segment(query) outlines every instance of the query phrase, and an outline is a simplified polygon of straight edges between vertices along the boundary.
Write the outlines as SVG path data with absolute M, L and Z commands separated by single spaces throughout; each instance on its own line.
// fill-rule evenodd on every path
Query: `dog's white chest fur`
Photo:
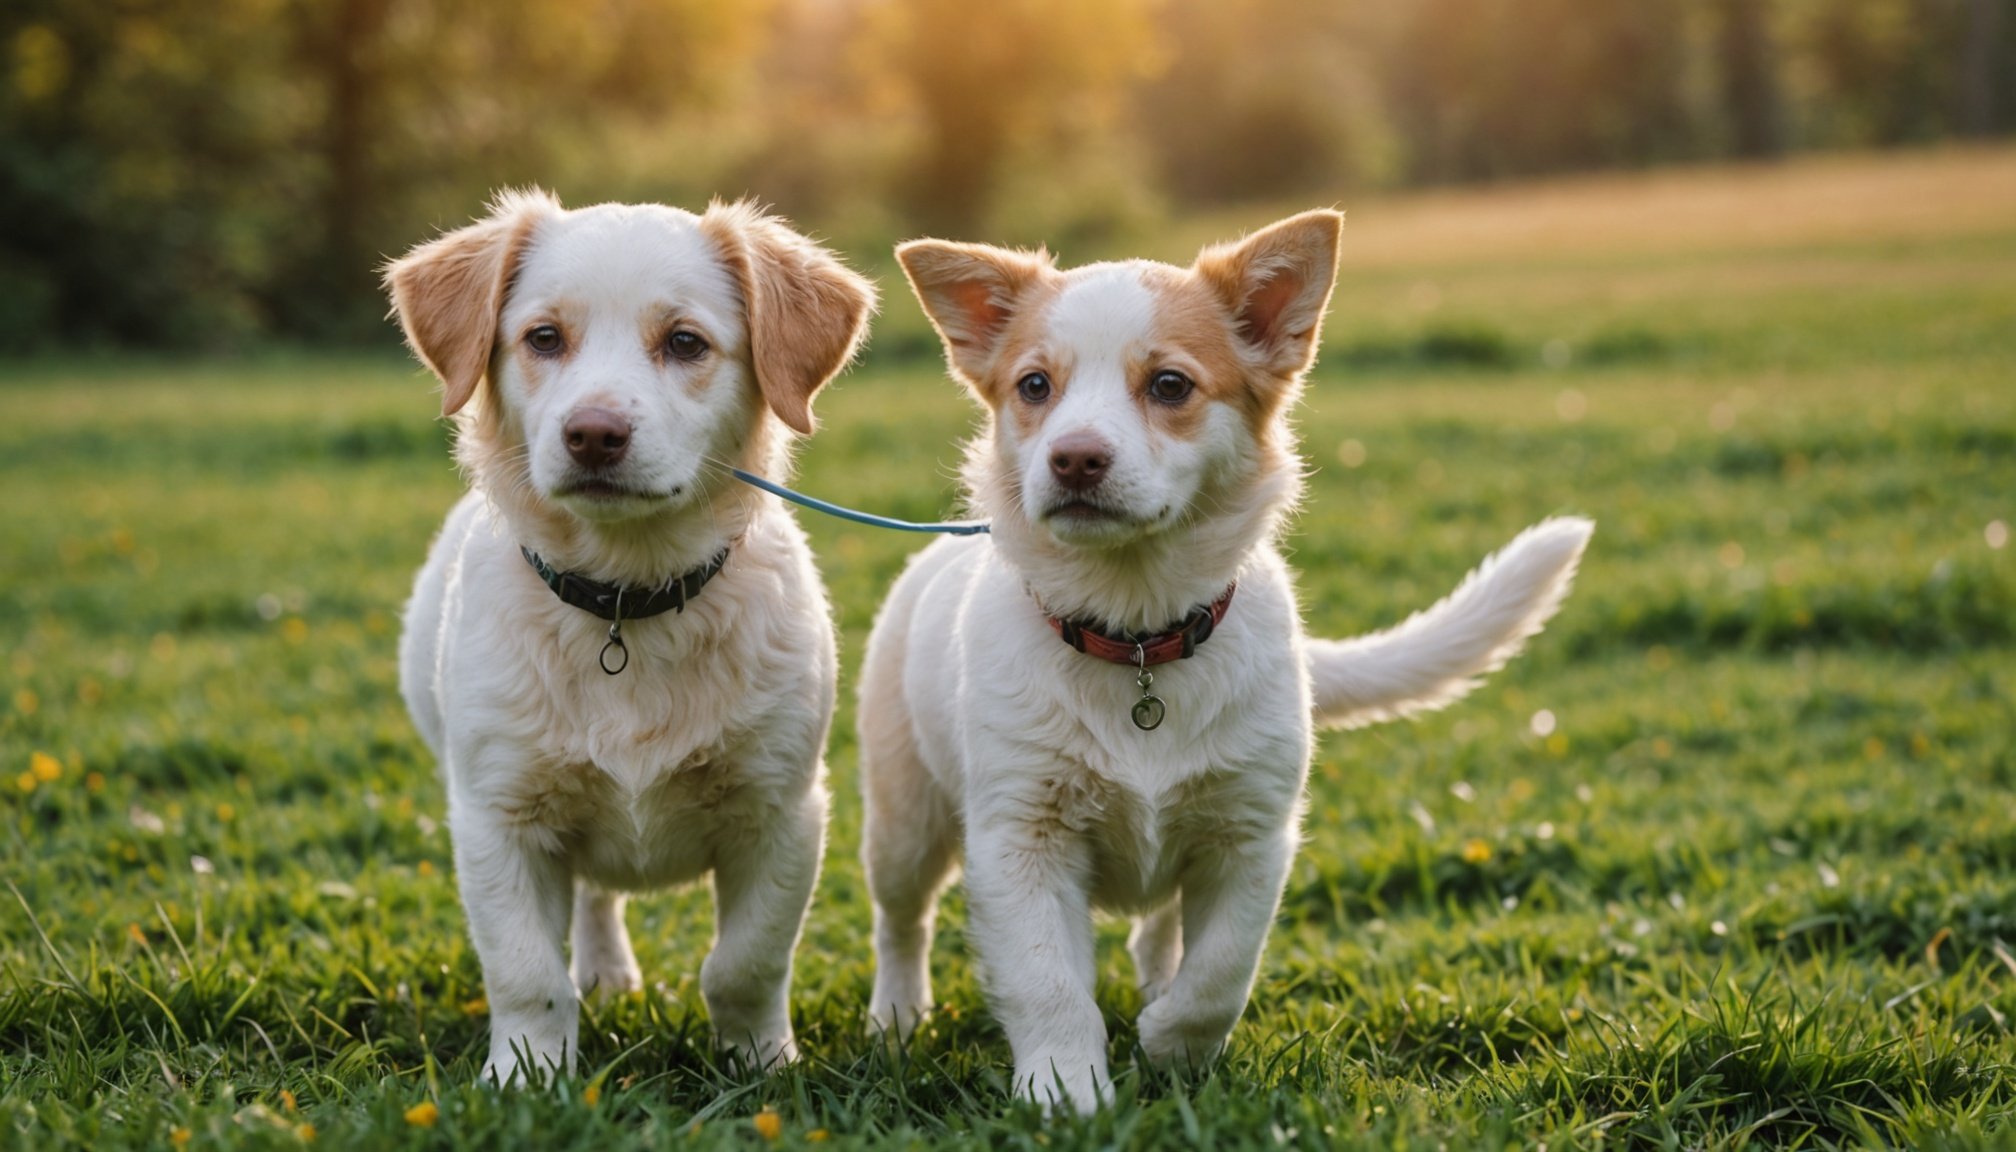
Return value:
M 725 823 L 746 826 L 760 817 L 765 797 L 745 783 L 743 770 L 732 757 L 698 748 L 685 758 L 631 781 L 593 763 L 554 761 L 529 770 L 501 787 L 500 804 L 517 833 L 568 859 L 576 872 L 612 889 L 639 889 L 691 879 L 707 869 L 709 844 Z
M 607 675 L 598 663 L 608 623 L 559 601 L 525 567 L 478 495 L 458 508 L 437 547 L 438 580 L 423 576 L 409 624 L 408 672 L 433 698 L 415 706 L 418 716 L 438 707 L 440 729 L 424 733 L 441 747 L 471 746 L 469 755 L 444 758 L 452 803 L 475 802 L 496 809 L 511 832 L 606 887 L 631 890 L 694 879 L 709 867 L 715 845 L 750 832 L 781 793 L 804 787 L 805 764 L 778 765 L 764 755 L 765 744 L 818 740 L 833 681 L 832 636 L 824 612 L 775 612 L 772 597 L 785 588 L 801 598 L 820 595 L 802 540 L 783 518 L 758 523 L 732 551 L 726 568 L 684 612 L 624 623 L 630 662 L 621 675 Z M 765 660 L 792 668 L 788 675 L 752 677 Z M 491 760 L 480 753 L 488 744 L 509 744 L 510 757 Z M 514 621 L 510 628 L 461 626 L 473 619 Z M 420 616 L 431 611 L 439 623 L 428 629 Z
M 1237 817 L 1238 810 L 1256 805 L 1278 811 L 1294 804 L 1293 796 L 1280 794 L 1302 775 L 1293 765 L 1260 779 L 1234 780 L 1192 773 L 1171 786 L 1146 787 L 1091 768 L 1063 772 L 1045 792 L 1055 800 L 1054 828 L 1078 836 L 1089 846 L 1088 889 L 1094 906 L 1120 912 L 1137 913 L 1151 910 L 1170 898 L 1185 864 L 1222 850 L 1252 833 L 1252 824 Z
M 1149 732 L 1134 726 L 1131 710 L 1142 694 L 1136 670 L 1077 652 L 1058 640 L 1015 576 L 986 542 L 946 541 L 921 556 L 892 600 L 892 609 L 912 613 L 903 679 L 949 695 L 952 708 L 927 708 L 928 693 L 913 691 L 911 713 L 922 758 L 938 787 L 964 807 L 967 819 L 1007 822 L 1038 842 L 1051 831 L 1088 846 L 1085 875 L 1095 905 L 1136 912 L 1168 898 L 1184 865 L 1261 830 L 1290 822 L 1306 766 L 1310 708 L 1285 571 L 1269 553 L 1242 582 L 1224 622 L 1193 659 L 1152 667 L 1153 691 L 1167 706 L 1163 724 Z

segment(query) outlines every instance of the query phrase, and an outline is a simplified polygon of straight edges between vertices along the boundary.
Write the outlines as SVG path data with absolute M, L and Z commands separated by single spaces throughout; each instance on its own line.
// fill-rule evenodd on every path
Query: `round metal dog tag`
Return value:
M 1132 707 L 1132 720 L 1136 727 L 1143 731 L 1152 731 L 1159 727 L 1165 716 L 1165 705 L 1161 699 L 1151 694 L 1144 694 Z

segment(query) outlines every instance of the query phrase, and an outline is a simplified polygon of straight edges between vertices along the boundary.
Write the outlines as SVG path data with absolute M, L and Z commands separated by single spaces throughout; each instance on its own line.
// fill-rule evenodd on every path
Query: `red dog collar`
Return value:
M 1194 608 L 1176 628 L 1164 632 L 1107 634 L 1087 621 L 1066 619 L 1046 614 L 1046 618 L 1054 631 L 1075 650 L 1107 661 L 1132 667 L 1151 666 L 1189 658 L 1211 634 L 1226 614 L 1237 586 L 1235 581 L 1211 604 Z

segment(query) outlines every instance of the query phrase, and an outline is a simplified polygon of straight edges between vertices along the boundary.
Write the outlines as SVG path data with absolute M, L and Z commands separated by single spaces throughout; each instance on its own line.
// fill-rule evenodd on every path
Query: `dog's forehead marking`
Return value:
M 1091 265 L 1071 272 L 1061 291 L 1050 303 L 1047 314 L 1050 339 L 1071 350 L 1080 365 L 1120 363 L 1154 336 L 1160 298 L 1145 280 L 1146 264 L 1139 262 Z
M 701 321 L 726 326 L 738 323 L 739 288 L 734 276 L 692 214 L 664 205 L 606 205 L 571 211 L 547 223 L 534 238 L 517 280 L 518 304 L 535 308 L 563 299 L 600 315 L 626 315 L 665 308 L 696 314 Z

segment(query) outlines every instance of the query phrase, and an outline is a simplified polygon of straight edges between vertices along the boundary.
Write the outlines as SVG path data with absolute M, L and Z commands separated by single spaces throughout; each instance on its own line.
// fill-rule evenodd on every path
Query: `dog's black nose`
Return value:
M 579 409 L 569 415 L 563 430 L 569 455 L 581 466 L 592 469 L 606 468 L 619 462 L 625 454 L 632 430 L 630 422 L 620 414 L 606 409 L 590 407 Z
M 1076 492 L 1088 491 L 1102 482 L 1111 464 L 1111 452 L 1109 446 L 1095 434 L 1088 432 L 1073 432 L 1062 437 L 1053 444 L 1050 456 L 1050 465 L 1053 475 L 1063 488 Z

